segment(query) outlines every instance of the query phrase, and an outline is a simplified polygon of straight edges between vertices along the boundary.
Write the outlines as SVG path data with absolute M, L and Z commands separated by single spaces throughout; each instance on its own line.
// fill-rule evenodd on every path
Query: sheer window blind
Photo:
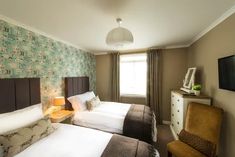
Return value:
M 146 96 L 147 75 L 147 55 L 145 54 L 129 54 L 127 55 L 121 55 L 120 58 L 120 95 L 133 95 Z

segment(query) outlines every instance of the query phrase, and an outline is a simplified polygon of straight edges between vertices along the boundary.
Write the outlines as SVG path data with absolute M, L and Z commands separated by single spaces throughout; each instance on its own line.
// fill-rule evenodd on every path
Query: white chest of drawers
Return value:
M 211 103 L 211 98 L 207 96 L 201 95 L 202 96 L 197 96 L 187 95 L 185 92 L 181 91 L 172 91 L 171 94 L 171 129 L 175 138 L 177 139 L 180 132 L 184 127 L 186 113 L 188 104 L 191 102 L 196 102 L 208 105 L 212 104 Z

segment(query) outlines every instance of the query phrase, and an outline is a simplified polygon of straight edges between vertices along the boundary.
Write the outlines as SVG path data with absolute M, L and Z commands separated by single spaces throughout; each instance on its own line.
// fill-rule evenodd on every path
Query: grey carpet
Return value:
M 160 157 L 167 157 L 167 146 L 166 148 L 167 143 L 168 143 L 174 140 L 171 130 L 170 131 L 170 126 L 168 125 L 158 125 L 157 128 L 158 134 L 157 136 L 158 140 L 157 138 L 157 143 L 155 145 L 156 149 L 159 151 L 160 155 Z

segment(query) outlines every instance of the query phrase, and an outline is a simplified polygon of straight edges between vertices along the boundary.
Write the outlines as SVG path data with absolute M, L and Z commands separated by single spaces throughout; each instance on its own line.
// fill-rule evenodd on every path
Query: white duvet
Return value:
M 16 155 L 15 157 L 79 157 L 100 157 L 106 147 L 112 136 L 112 134 L 96 130 L 75 126 L 63 124 L 56 124 L 59 125 L 58 129 L 48 136 L 44 138 L 32 145 L 22 152 Z
M 131 104 L 118 103 L 112 102 L 103 102 L 102 100 L 101 104 L 96 107 L 91 111 L 82 111 L 76 112 L 74 117 L 73 122 L 74 124 L 91 128 L 93 128 L 110 132 L 122 134 L 123 132 L 123 125 L 125 117 L 131 105 Z
M 57 129 L 52 133 L 48 136 L 38 141 L 32 145 L 27 148 L 23 151 L 15 156 L 16 157 L 100 157 L 108 144 L 112 137 L 112 134 L 110 133 L 105 132 L 97 130 L 76 126 L 64 124 L 54 124 L 52 125 L 57 125 Z M 155 157 L 159 157 L 159 155 L 157 151 Z

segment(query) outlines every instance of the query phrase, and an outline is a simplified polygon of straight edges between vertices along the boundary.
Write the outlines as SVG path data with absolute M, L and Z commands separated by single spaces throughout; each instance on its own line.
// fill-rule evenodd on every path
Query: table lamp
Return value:
M 53 101 L 53 105 L 56 106 L 60 106 L 65 105 L 65 98 L 63 97 L 55 97 Z

